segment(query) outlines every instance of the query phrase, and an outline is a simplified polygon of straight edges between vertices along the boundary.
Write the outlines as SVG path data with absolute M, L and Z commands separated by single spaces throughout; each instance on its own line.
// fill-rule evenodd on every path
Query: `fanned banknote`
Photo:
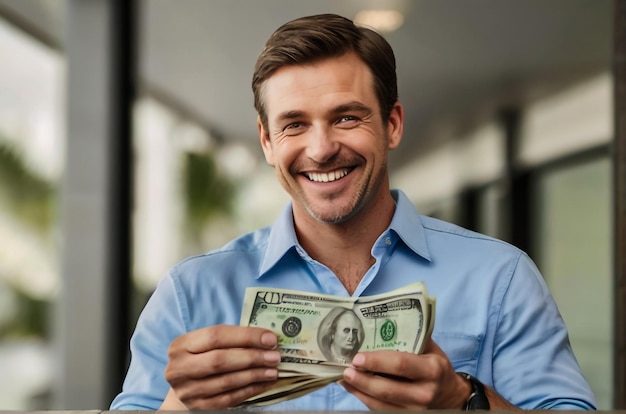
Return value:
M 258 406 L 271 404 L 305 395 L 342 378 L 343 372 L 357 352 L 388 350 L 421 353 L 432 332 L 435 316 L 435 298 L 428 296 L 425 285 L 421 282 L 417 282 L 380 295 L 352 298 L 281 289 L 257 288 L 247 288 L 245 296 L 240 325 L 261 327 L 272 330 L 278 337 L 278 347 L 281 354 L 281 362 L 278 367 L 279 379 L 272 388 L 246 401 L 242 406 Z

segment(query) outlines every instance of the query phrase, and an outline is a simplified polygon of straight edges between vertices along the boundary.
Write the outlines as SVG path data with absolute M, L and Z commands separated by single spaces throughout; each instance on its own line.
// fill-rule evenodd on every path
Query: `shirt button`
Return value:
M 385 244 L 389 246 L 390 244 L 391 246 L 391 239 L 390 237 L 386 237 L 385 240 Z

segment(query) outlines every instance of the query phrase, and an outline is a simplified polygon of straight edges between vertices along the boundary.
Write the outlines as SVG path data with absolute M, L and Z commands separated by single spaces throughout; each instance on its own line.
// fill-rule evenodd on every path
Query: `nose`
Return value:
M 318 163 L 324 163 L 333 157 L 339 150 L 340 144 L 333 136 L 333 134 L 330 128 L 322 126 L 314 126 L 311 130 L 308 139 L 306 151 L 307 156 Z

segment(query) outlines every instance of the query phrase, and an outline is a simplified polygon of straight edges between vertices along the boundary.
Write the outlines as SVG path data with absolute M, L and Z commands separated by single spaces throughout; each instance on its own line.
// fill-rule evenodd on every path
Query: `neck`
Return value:
M 339 223 L 323 223 L 316 220 L 307 214 L 297 214 L 294 209 L 294 220 L 297 236 L 300 243 L 312 258 L 325 265 L 331 269 L 345 286 L 351 295 L 363 276 L 375 261 L 371 254 L 371 250 L 375 241 L 390 224 L 395 208 L 395 203 L 388 190 L 381 197 L 372 201 L 372 205 L 345 222 Z

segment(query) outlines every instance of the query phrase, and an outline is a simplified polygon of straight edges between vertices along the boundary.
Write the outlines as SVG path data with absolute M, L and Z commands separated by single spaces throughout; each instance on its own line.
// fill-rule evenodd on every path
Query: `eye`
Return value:
M 358 119 L 355 117 L 350 115 L 346 115 L 339 118 L 338 122 L 343 122 L 355 120 Z
M 343 127 L 352 127 L 357 125 L 360 120 L 358 117 L 350 115 L 346 115 L 339 117 L 336 122 L 336 125 Z
M 294 123 L 289 124 L 283 129 L 291 129 L 298 128 L 302 126 L 302 123 L 298 122 L 294 122 Z
M 304 123 L 300 122 L 293 122 L 283 127 L 283 132 L 287 135 L 294 135 L 300 133 L 304 128 Z

